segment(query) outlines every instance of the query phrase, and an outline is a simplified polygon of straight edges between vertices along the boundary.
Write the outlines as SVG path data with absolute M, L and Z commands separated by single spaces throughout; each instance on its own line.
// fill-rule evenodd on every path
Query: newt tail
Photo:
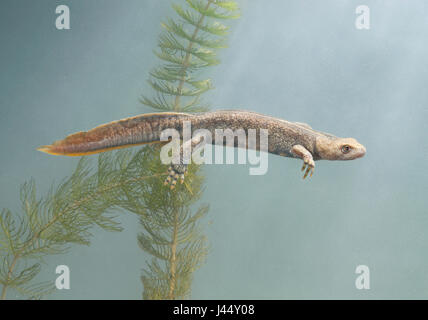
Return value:
M 69 135 L 65 139 L 57 141 L 50 145 L 41 146 L 37 150 L 53 155 L 72 156 L 79 156 L 95 154 L 112 150 L 140 145 L 156 143 L 160 143 L 160 133 L 164 128 L 177 127 L 178 119 L 184 116 L 191 116 L 183 113 L 164 112 L 166 113 L 157 113 L 145 114 L 112 122 L 98 126 L 86 132 L 79 132 Z

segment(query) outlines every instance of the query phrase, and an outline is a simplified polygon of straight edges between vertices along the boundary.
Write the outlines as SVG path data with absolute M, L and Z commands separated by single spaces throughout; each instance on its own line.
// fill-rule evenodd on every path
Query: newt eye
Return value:
M 343 145 L 341 148 L 342 153 L 346 154 L 350 152 L 351 148 L 349 145 Z

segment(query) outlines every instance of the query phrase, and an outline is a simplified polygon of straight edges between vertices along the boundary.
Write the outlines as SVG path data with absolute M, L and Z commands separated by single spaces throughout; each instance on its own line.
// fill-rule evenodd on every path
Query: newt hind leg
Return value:
M 185 175 L 187 172 L 187 165 L 185 164 L 172 164 L 168 169 L 168 174 L 169 174 L 164 183 L 164 185 L 170 185 L 170 189 L 174 189 L 176 185 L 179 178 L 180 178 L 181 185 L 184 181 Z
M 191 151 L 201 142 L 204 136 L 202 135 L 197 135 L 189 140 L 185 142 L 181 145 L 179 154 L 177 158 L 173 159 L 173 162 L 168 169 L 168 176 L 164 183 L 165 186 L 170 185 L 170 190 L 174 189 L 176 185 L 178 180 L 180 179 L 180 183 L 183 184 L 185 179 L 185 175 L 187 174 L 188 170 L 188 163 L 190 163 L 191 157 L 190 151 L 186 156 L 184 150 L 187 148 Z M 187 161 L 184 161 L 185 156 Z

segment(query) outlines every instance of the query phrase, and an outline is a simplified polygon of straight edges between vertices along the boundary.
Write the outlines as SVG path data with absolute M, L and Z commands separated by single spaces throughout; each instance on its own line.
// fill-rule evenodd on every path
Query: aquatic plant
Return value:
M 31 180 L 21 186 L 21 213 L 13 214 L 9 209 L 2 209 L 0 216 L 0 275 L 1 299 L 5 299 L 8 289 L 15 289 L 18 294 L 38 299 L 54 290 L 54 281 L 35 282 L 35 277 L 41 272 L 41 263 L 47 255 L 58 254 L 67 252 L 72 244 L 79 244 L 90 245 L 91 229 L 96 226 L 109 231 L 122 231 L 112 212 L 121 205 L 121 187 L 134 184 L 144 180 L 158 177 L 154 175 L 150 176 L 134 175 L 132 169 L 136 162 L 141 163 L 142 159 L 137 151 L 132 158 L 128 152 L 119 152 L 115 154 L 106 154 L 99 157 L 97 170 L 90 170 L 90 162 L 88 158 L 82 157 L 72 175 L 58 185 L 53 187 L 44 197 L 38 198 L 36 194 L 36 188 L 35 181 Z
M 193 272 L 198 268 L 205 259 L 207 252 L 207 244 L 198 222 L 208 210 L 208 206 L 201 206 L 192 214 L 191 205 L 201 197 L 202 177 L 199 173 L 200 167 L 192 164 L 183 186 L 179 186 L 173 191 L 159 185 L 157 180 L 148 181 L 151 192 L 135 199 L 135 201 L 142 199 L 149 206 L 141 212 L 140 220 L 143 230 L 138 239 L 141 248 L 152 255 L 153 259 L 143 271 L 142 280 L 144 286 L 143 299 L 173 299 L 189 297 Z M 154 98 L 142 97 L 141 102 L 145 105 L 157 110 L 166 111 L 199 112 L 209 108 L 201 102 L 200 95 L 212 88 L 210 79 L 198 79 L 197 75 L 205 68 L 219 64 L 216 52 L 217 49 L 226 47 L 225 38 L 229 28 L 218 21 L 238 17 L 238 6 L 235 1 L 195 0 L 186 0 L 187 6 L 172 5 L 179 17 L 178 21 L 170 19 L 163 23 L 164 31 L 159 37 L 159 50 L 154 52 L 164 63 L 150 72 L 149 83 L 156 93 Z M 158 152 L 154 152 L 152 164 L 155 168 L 160 165 Z M 138 207 L 127 210 L 139 211 Z M 148 147 L 156 151 L 158 147 Z
M 44 197 L 37 198 L 35 184 L 32 180 L 21 187 L 22 212 L 16 215 L 4 208 L 0 215 L 0 275 L 1 299 L 6 299 L 8 289 L 13 289 L 21 295 L 38 299 L 54 290 L 53 281 L 37 282 L 35 277 L 41 272 L 41 263 L 46 256 L 67 252 L 73 244 L 90 245 L 91 231 L 96 226 L 108 231 L 122 231 L 114 213 L 122 209 L 138 215 L 143 231 L 137 236 L 140 247 L 153 257 L 143 270 L 141 278 L 144 288 L 143 299 L 174 299 L 185 298 L 190 295 L 193 272 L 204 262 L 208 249 L 206 237 L 202 233 L 201 219 L 208 211 L 207 204 L 194 208 L 202 193 L 203 177 L 198 166 L 190 164 L 185 183 L 172 190 L 163 185 L 167 167 L 160 162 L 159 146 L 147 146 L 140 149 L 131 149 L 101 154 L 95 167 L 91 170 L 91 161 L 83 156 L 72 175 L 51 189 Z M 218 21 L 238 17 L 238 7 L 235 1 L 208 0 L 185 0 L 187 6 L 173 5 L 179 20 L 168 19 L 163 25 L 164 29 L 159 38 L 159 50 L 154 53 L 165 63 L 150 72 L 149 83 L 156 93 L 153 98 L 141 96 L 141 102 L 152 109 L 193 112 L 206 110 L 208 106 L 201 102 L 201 95 L 213 87 L 209 79 L 197 79 L 197 75 L 205 68 L 219 63 L 215 50 L 224 47 L 228 28 Z

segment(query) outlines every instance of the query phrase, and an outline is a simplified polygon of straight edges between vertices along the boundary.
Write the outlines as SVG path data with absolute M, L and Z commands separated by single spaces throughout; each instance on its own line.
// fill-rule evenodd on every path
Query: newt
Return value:
M 94 154 L 120 148 L 132 147 L 138 145 L 165 142 L 160 140 L 160 135 L 163 130 L 172 128 L 178 131 L 182 138 L 183 126 L 183 121 L 190 121 L 192 130 L 205 129 L 211 132 L 213 137 L 215 129 L 229 129 L 233 130 L 242 129 L 247 133 L 249 129 L 268 129 L 268 145 L 267 152 L 284 157 L 295 158 L 303 160 L 302 170 L 304 179 L 309 175 L 313 175 L 316 160 L 351 160 L 363 157 L 367 149 L 354 138 L 340 138 L 328 133 L 315 130 L 307 124 L 298 122 L 293 122 L 249 111 L 233 110 L 223 110 L 218 111 L 191 114 L 176 112 L 165 112 L 144 114 L 112 122 L 98 126 L 86 132 L 79 132 L 69 135 L 65 139 L 57 141 L 50 145 L 42 146 L 37 150 L 53 155 L 76 156 Z M 165 184 L 171 184 L 172 189 L 180 176 L 183 183 L 187 165 L 171 165 L 168 170 L 169 174 Z M 224 144 L 224 141 L 215 141 L 215 144 Z M 236 139 L 234 147 L 238 147 Z

